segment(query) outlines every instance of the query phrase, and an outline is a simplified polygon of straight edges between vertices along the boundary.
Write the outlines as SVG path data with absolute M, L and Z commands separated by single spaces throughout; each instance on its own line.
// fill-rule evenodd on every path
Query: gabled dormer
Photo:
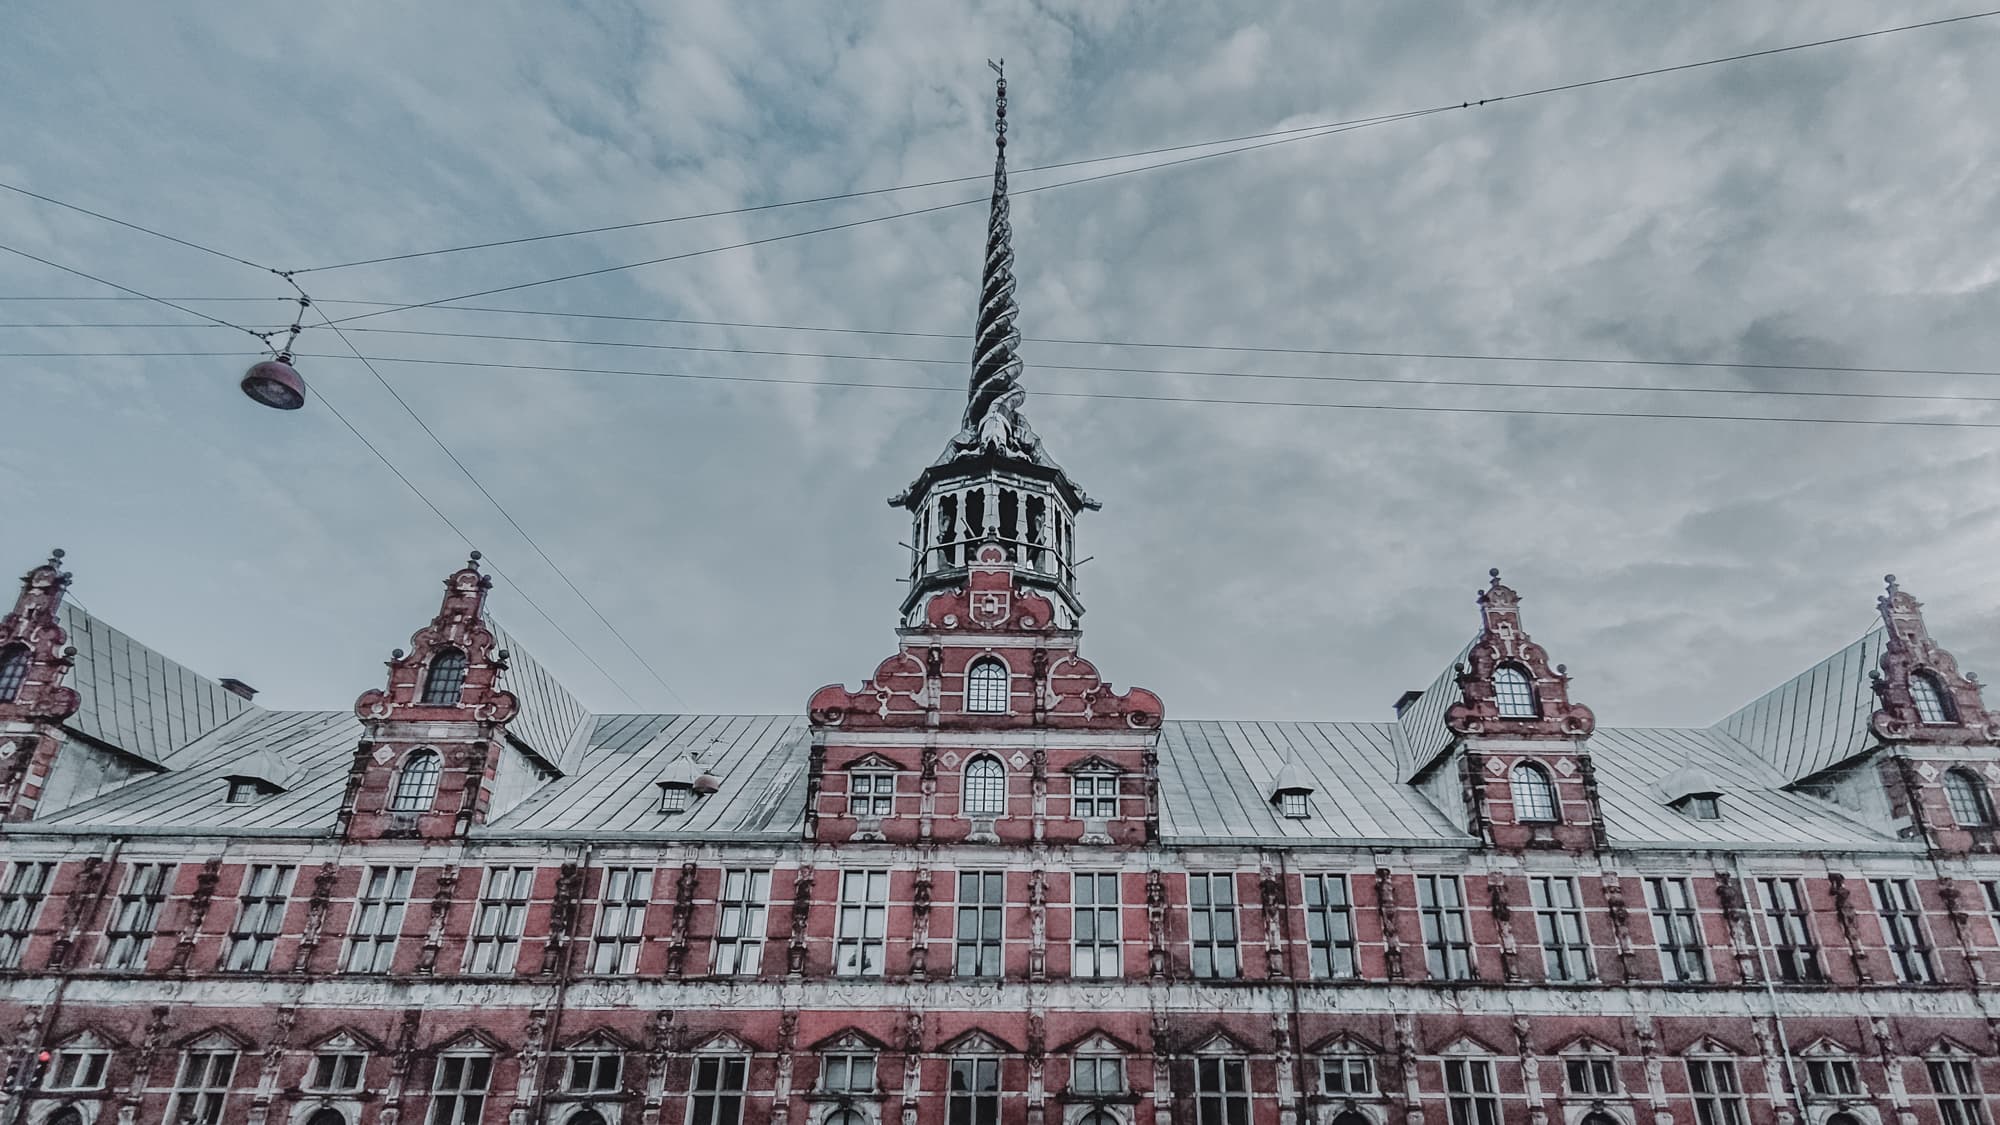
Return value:
M 1878 706 L 1868 722 L 1871 730 L 1891 751 L 1882 761 L 1882 777 L 1894 813 L 1909 833 L 1924 837 L 1936 849 L 1956 853 L 2000 850 L 2000 821 L 1996 821 L 1995 793 L 2000 791 L 2000 716 L 1986 710 L 1977 677 L 1960 671 L 1956 659 L 1930 636 L 1918 602 L 1889 575 L 1877 606 L 1886 632 L 1878 667 L 1870 676 Z
M 354 709 L 364 726 L 340 815 L 342 834 L 352 840 L 398 837 L 438 840 L 464 836 L 471 827 L 485 822 L 500 761 L 503 730 L 520 709 L 516 697 L 496 684 L 510 657 L 498 644 L 481 611 L 492 581 L 480 572 L 477 551 L 465 566 L 448 577 L 439 613 L 412 636 L 410 650 L 397 649 L 389 660 L 387 687 L 369 690 L 358 699 Z
M 1502 583 L 1497 569 L 1489 570 L 1489 586 L 1477 596 L 1482 629 L 1454 671 L 1458 698 L 1446 708 L 1442 721 L 1453 737 L 1459 780 L 1474 829 L 1494 846 L 1510 849 L 1541 847 L 1588 850 L 1603 844 L 1602 823 L 1587 740 L 1596 725 L 1591 710 L 1569 698 L 1569 676 L 1563 664 L 1552 665 L 1545 650 L 1522 628 L 1519 593 Z M 1439 777 L 1436 790 L 1447 791 L 1449 782 Z
M 12 611 L 0 620 L 0 820 L 17 821 L 33 818 L 64 740 L 59 725 L 79 709 L 79 693 L 62 683 L 76 656 L 57 618 L 62 598 L 72 579 L 62 568 L 63 551 L 55 550 L 47 561 L 26 574 Z

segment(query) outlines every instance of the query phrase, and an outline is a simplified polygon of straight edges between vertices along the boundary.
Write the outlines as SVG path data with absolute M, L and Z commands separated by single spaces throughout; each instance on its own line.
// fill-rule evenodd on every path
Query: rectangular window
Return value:
M 391 970 L 414 875 L 414 867 L 370 866 L 365 873 L 348 931 L 342 957 L 343 970 L 352 973 L 385 973 Z
M 1989 879 L 1980 882 L 1987 912 L 1994 929 L 1996 941 L 2000 941 L 2000 879 Z
M 19 966 L 31 936 L 55 866 L 50 862 L 16 861 L 9 866 L 4 884 L 0 884 L 0 968 L 14 968 Z
M 1931 948 L 1926 937 L 1922 919 L 1922 906 L 1912 881 L 1905 879 L 1876 878 L 1868 882 L 1883 930 L 1885 943 L 1899 980 L 1904 982 L 1927 983 L 1935 979 Z
M 894 810 L 895 774 L 886 772 L 858 772 L 849 774 L 849 815 L 858 818 L 880 818 L 893 816 Z
M 689 1125 L 742 1125 L 747 1078 L 748 1058 L 741 1056 L 698 1056 L 695 1065 L 694 1081 L 690 1097 Z
M 1000 1097 L 997 1059 L 978 1057 L 951 1059 L 950 1086 L 948 1094 L 948 1125 L 1000 1125 Z
M 1075 775 L 1073 782 L 1074 817 L 1086 819 L 1115 819 L 1119 814 L 1119 776 L 1097 772 Z
M 564 1090 L 571 1093 L 605 1093 L 619 1091 L 621 1084 L 623 1055 L 615 1051 L 574 1052 L 568 1056 L 568 1065 L 564 1072 Z
M 1323 1092 L 1330 1095 L 1373 1096 L 1375 1085 L 1371 1056 L 1361 1054 L 1338 1054 L 1324 1057 L 1321 1062 L 1321 1079 Z
M 1744 1103 L 1735 1061 L 1727 1059 L 1689 1059 L 1686 1064 L 1698 1125 L 1746 1125 Z
M 468 947 L 465 971 L 470 974 L 506 974 L 514 970 L 533 885 L 535 867 L 489 867 L 475 916 L 472 934 Z
M 1652 914 L 1663 979 L 1669 982 L 1707 982 L 1709 975 L 1697 908 L 1688 880 L 1680 878 L 1651 877 L 1644 881 L 1648 907 Z
M 1608 1056 L 1588 1056 L 1565 1059 L 1565 1073 L 1568 1091 L 1574 1095 L 1585 1097 L 1598 1097 L 1615 1095 L 1618 1091 L 1615 1059 Z
M 1349 979 L 1357 976 L 1357 962 L 1351 902 L 1347 878 L 1343 875 L 1309 875 L 1304 877 L 1304 898 L 1312 977 L 1316 979 Z
M 143 969 L 162 906 L 167 896 L 177 865 L 169 863 L 142 863 L 130 868 L 106 930 L 107 943 L 102 966 L 111 970 Z
M 1462 886 L 1457 876 L 1419 875 L 1416 880 L 1422 933 L 1425 946 L 1427 971 L 1431 979 L 1464 980 L 1473 977 L 1471 947 Z
M 45 1074 L 43 1089 L 51 1091 L 84 1091 L 101 1089 L 104 1085 L 104 1078 L 110 1052 L 100 1049 L 72 1049 L 58 1051 Z
M 841 976 L 876 977 L 883 974 L 889 873 L 885 871 L 849 871 L 842 874 L 836 931 L 835 974 Z
M 1195 977 L 1229 979 L 1239 976 L 1237 919 L 1235 911 L 1234 875 L 1226 873 L 1192 874 L 1188 876 L 1192 970 Z
M 716 945 L 712 971 L 716 975 L 755 975 L 760 972 L 766 932 L 766 913 L 770 890 L 771 871 L 762 869 L 731 869 L 725 870 L 718 910 Z
M 1124 1093 L 1124 1059 L 1115 1055 L 1079 1055 L 1073 1059 L 1069 1089 L 1072 1093 L 1090 1097 L 1112 1096 Z
M 278 936 L 283 932 L 284 915 L 295 869 L 292 865 L 257 864 L 249 866 L 241 891 L 236 923 L 229 936 L 229 944 L 223 967 L 228 970 L 261 972 L 268 969 Z
M 636 971 L 638 957 L 643 937 L 645 917 L 652 894 L 653 871 L 649 868 L 612 867 L 605 870 L 592 947 L 591 972 L 599 974 L 630 974 Z
M 238 1057 L 236 1051 L 224 1050 L 209 1051 L 195 1050 L 184 1053 L 166 1120 L 182 1125 L 216 1125 L 221 1120 L 224 1103 L 232 1082 Z
M 1966 1058 L 1951 1057 L 1926 1060 L 1926 1067 L 1936 1099 L 1941 1125 L 1989 1125 L 1989 1118 L 1984 1107 L 1973 1060 Z
M 1807 1084 L 1812 1093 L 1819 1096 L 1836 1098 L 1857 1096 L 1861 1093 L 1857 1065 L 1852 1059 L 1811 1059 L 1806 1061 Z
M 1005 907 L 1004 874 L 997 872 L 960 872 L 958 876 L 955 931 L 956 949 L 955 974 L 963 978 L 998 978 L 1003 972 L 1003 938 Z
M 480 1125 L 491 1077 L 492 1057 L 481 1055 L 445 1055 L 438 1059 L 434 1080 L 429 1125 Z
M 1819 983 L 1825 979 L 1809 924 L 1807 900 L 1799 879 L 1764 877 L 1757 880 L 1767 921 L 1768 937 L 1776 960 L 1778 977 L 1787 982 Z
M 1543 950 L 1546 979 L 1553 982 L 1580 982 L 1594 979 L 1594 972 L 1589 943 L 1575 881 L 1567 877 L 1534 876 L 1529 883 L 1539 937 Z
M 315 1055 L 305 1087 L 309 1091 L 321 1093 L 358 1092 L 363 1087 L 367 1054 L 356 1051 L 325 1051 Z
M 838 1053 L 824 1056 L 821 1069 L 821 1091 L 862 1097 L 876 1093 L 876 1055 L 869 1053 Z
M 1200 1125 L 1251 1125 L 1251 1101 L 1247 1078 L 1247 1063 L 1245 1059 L 1201 1057 L 1196 1060 L 1197 1086 L 1197 1120 Z
M 1072 975 L 1080 979 L 1112 979 L 1122 975 L 1119 876 L 1113 873 L 1078 873 L 1073 878 L 1073 952 Z
M 1500 1108 L 1491 1061 L 1482 1059 L 1446 1059 L 1443 1064 L 1450 1125 L 1500 1125 Z

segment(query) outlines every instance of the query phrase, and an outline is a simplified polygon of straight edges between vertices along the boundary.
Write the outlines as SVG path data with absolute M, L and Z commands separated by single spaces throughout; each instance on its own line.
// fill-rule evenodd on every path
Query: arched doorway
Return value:
M 837 1107 L 825 1120 L 824 1125 L 868 1125 L 867 1120 L 859 1110 L 851 1107 Z
M 1368 1117 L 1358 1111 L 1349 1109 L 1340 1113 L 1332 1119 L 1331 1125 L 1375 1125 Z
M 341 1112 L 330 1107 L 323 1107 L 312 1114 L 307 1120 L 306 1125 L 347 1125 L 347 1121 Z
M 1620 1125 L 1617 1121 L 1608 1114 L 1598 1111 L 1593 1111 L 1583 1118 L 1581 1125 Z
M 1112 1116 L 1110 1111 L 1100 1109 L 1093 1111 L 1079 1120 L 1077 1125 L 1120 1125 L 1116 1118 Z
M 1862 1125 L 1854 1115 L 1844 1112 L 1832 1114 L 1826 1121 L 1826 1125 Z
M 83 1118 L 80 1110 L 72 1105 L 63 1107 L 45 1119 L 44 1125 L 84 1125 Z
M 566 1125 L 607 1125 L 605 1119 L 601 1113 L 594 1108 L 585 1108 L 571 1115 L 567 1120 Z

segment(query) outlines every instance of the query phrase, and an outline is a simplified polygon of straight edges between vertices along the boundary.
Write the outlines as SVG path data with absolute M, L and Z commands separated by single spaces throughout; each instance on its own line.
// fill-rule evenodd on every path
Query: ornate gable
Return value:
M 480 554 L 474 551 L 466 565 L 445 580 L 446 593 L 439 612 L 429 624 L 412 635 L 410 651 L 395 650 L 388 664 L 390 672 L 387 689 L 371 689 L 358 698 L 354 711 L 363 721 L 388 719 L 465 720 L 504 724 L 515 716 L 520 704 L 513 694 L 497 687 L 498 676 L 508 665 L 509 653 L 497 649 L 495 636 L 482 617 L 482 606 L 492 580 L 479 572 Z M 462 683 L 450 703 L 425 699 L 435 659 L 454 653 L 464 659 Z
M 0 699 L 0 721 L 11 720 L 57 722 L 75 713 L 81 704 L 78 692 L 60 683 L 73 664 L 76 650 L 66 644 L 68 638 L 58 622 L 57 611 L 73 576 L 60 568 L 65 554 L 59 549 L 52 551 L 49 560 L 23 576 L 21 590 L 13 610 L 0 620 L 0 669 L 11 663 L 14 670 L 5 674 L 20 677 L 10 685 L 11 695 Z
M 1462 699 L 1447 710 L 1446 723 L 1452 732 L 1513 738 L 1577 738 L 1589 735 L 1594 728 L 1594 716 L 1588 707 L 1570 701 L 1567 692 L 1569 678 L 1564 665 L 1550 666 L 1545 649 L 1534 643 L 1521 627 L 1518 594 L 1500 581 L 1498 568 L 1489 570 L 1490 586 L 1478 595 L 1483 629 L 1456 672 Z M 1523 677 L 1530 707 L 1513 708 L 1496 688 L 1496 675 Z
M 2000 743 L 2000 717 L 1984 709 L 1981 686 L 1973 675 L 1960 672 L 1955 658 L 1930 637 L 1917 600 L 1900 589 L 1894 575 L 1886 575 L 1887 592 L 1878 599 L 1878 608 L 1886 628 L 1887 638 L 1878 670 L 1870 675 L 1880 705 L 1871 718 L 1871 727 L 1882 740 L 1966 745 Z

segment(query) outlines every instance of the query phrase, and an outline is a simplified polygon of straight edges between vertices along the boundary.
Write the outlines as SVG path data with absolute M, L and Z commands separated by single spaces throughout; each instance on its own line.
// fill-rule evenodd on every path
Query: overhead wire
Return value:
M 450 461 L 549 567 L 676 702 L 685 708 L 685 702 L 645 656 L 632 644 L 508 510 L 433 429 L 326 313 L 314 305 L 315 313 L 365 367 Z M 638 705 L 632 694 L 566 633 L 565 638 L 631 701 Z M 287 275 L 285 279 L 297 289 L 297 284 Z M 562 627 L 550 619 L 560 632 Z
M 182 246 L 260 270 L 276 272 L 270 267 L 206 245 L 165 233 L 149 227 L 105 214 L 85 207 L 8 183 L 0 182 L 0 188 L 12 192 L 175 243 Z
M 2000 9 L 1949 17 L 1687 63 L 1664 66 L 1414 111 L 1299 126 L 1248 134 L 1017 168 L 1011 174 L 1019 175 L 1277 137 L 1309 139 L 1298 135 L 1336 127 L 1378 123 L 1455 109 L 1475 108 L 1505 100 L 1514 100 L 1782 54 L 1990 17 L 2000 13 Z M 983 173 L 715 210 L 386 255 L 293 270 L 295 274 L 325 271 L 683 222 L 869 197 L 985 179 Z
M 185 313 L 217 326 L 233 329 L 258 339 L 268 346 L 269 335 L 196 310 L 171 300 L 150 295 L 141 291 L 48 259 L 10 245 L 0 244 L 0 251 L 4 251 L 49 267 L 120 291 L 126 294 Z

